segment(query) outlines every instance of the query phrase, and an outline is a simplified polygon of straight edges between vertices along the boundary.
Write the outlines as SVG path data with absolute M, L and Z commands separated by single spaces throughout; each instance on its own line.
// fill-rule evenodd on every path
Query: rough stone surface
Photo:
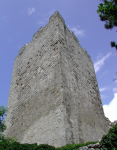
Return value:
M 104 115 L 103 109 L 94 67 L 90 57 L 84 48 L 81 47 L 78 40 L 74 34 L 67 27 L 64 20 L 58 12 L 56 12 L 49 18 L 49 22 L 44 28 L 42 27 L 33 35 L 33 39 L 30 43 L 23 46 L 19 52 L 18 56 L 15 58 L 10 89 L 9 94 L 8 102 L 7 106 L 9 110 L 5 119 L 7 128 L 4 132 L 4 135 L 12 138 L 14 135 L 18 140 L 18 142 L 23 143 L 29 143 L 48 144 L 57 147 L 65 146 L 66 144 L 79 143 L 84 143 L 88 141 L 98 141 L 105 134 L 107 134 L 110 127 L 108 124 Z
M 78 150 L 88 150 L 88 148 L 89 147 L 86 146 L 78 148 Z
M 116 119 L 114 122 L 113 121 L 111 126 L 113 127 L 116 123 L 117 125 L 117 121 Z
M 99 143 L 95 143 L 97 144 L 91 144 L 86 147 L 90 148 L 101 148 L 101 147 Z
M 117 120 L 116 120 L 112 122 L 106 117 L 106 121 L 109 126 L 109 128 L 113 128 L 113 127 L 117 122 Z
M 78 148 L 78 150 L 102 150 L 102 149 L 99 143 L 95 143 L 97 144 L 90 144 L 90 145 Z

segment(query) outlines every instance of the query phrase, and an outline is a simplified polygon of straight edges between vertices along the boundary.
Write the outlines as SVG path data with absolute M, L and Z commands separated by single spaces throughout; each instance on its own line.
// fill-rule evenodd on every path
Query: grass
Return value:
M 92 142 L 88 141 L 90 142 L 76 144 L 75 143 L 71 144 L 68 144 L 62 147 L 58 148 L 55 149 L 57 150 L 78 150 L 78 148 L 92 144 L 94 144 L 98 143 L 98 141 L 94 142 Z
M 98 143 L 98 141 L 94 142 L 92 142 L 88 141 L 90 142 L 76 144 L 74 143 L 65 145 L 65 146 L 54 148 L 56 147 L 47 144 L 43 144 L 37 145 L 36 143 L 34 144 L 28 144 L 26 143 L 23 147 L 23 144 L 19 144 L 21 143 L 15 145 L 15 148 L 14 146 L 13 150 L 17 150 L 18 149 L 19 150 L 18 147 L 23 148 L 23 150 L 28 150 L 26 149 L 30 150 L 34 150 L 32 149 L 39 150 L 78 150 L 78 148 L 89 145 L 89 144 L 93 144 Z M 4 146 L 8 148 L 6 149 L 8 150 L 10 149 L 6 146 L 8 145 Z M 4 143 L 6 141 L 4 138 Z M 0 150 L 3 150 L 3 146 L 2 149 Z M 12 144 L 13 143 L 9 144 L 12 145 Z M 34 148 L 35 146 L 36 148 L 37 149 Z

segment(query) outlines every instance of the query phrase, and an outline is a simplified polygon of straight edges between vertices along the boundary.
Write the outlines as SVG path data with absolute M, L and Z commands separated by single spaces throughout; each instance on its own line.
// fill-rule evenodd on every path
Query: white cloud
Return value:
M 107 105 L 103 105 L 104 113 L 107 118 L 110 118 L 108 119 L 112 122 L 116 120 L 117 120 L 117 93 L 115 93 L 114 96 L 113 100 Z
M 111 56 L 112 54 L 110 51 L 108 54 L 101 59 L 99 60 L 95 63 L 94 64 L 95 72 L 98 72 L 104 64 L 105 60 Z
M 78 35 L 83 36 L 84 34 L 84 30 L 80 30 L 74 27 L 73 28 L 69 29 L 73 31 L 76 36 L 80 36 Z
M 103 57 L 103 54 L 101 53 L 99 53 L 97 57 L 97 61 Z
M 109 87 L 103 87 L 105 88 L 100 88 L 99 91 L 101 92 L 107 90 L 109 90 Z
M 34 12 L 35 12 L 35 8 L 31 8 L 33 9 L 29 8 L 28 11 L 29 16 L 30 15 Z

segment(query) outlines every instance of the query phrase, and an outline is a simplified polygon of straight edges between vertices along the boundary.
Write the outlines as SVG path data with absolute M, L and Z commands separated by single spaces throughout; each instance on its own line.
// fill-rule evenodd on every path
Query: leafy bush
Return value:
M 21 150 L 33 150 L 31 149 L 36 150 L 55 150 L 55 147 L 51 146 L 47 144 L 43 144 L 37 145 L 37 143 L 31 144 L 26 144 L 28 143 L 22 144 L 19 143 L 21 142 L 16 142 L 17 140 L 14 136 L 12 140 L 12 138 L 9 138 L 5 139 L 3 135 L 1 138 L 0 136 L 0 141 L 1 139 L 0 144 L 0 150 L 6 150 L 4 149 L 9 150 L 17 150 L 15 149 L 19 150 L 23 149 Z
M 94 141 L 88 141 L 90 142 L 76 144 L 73 142 L 71 143 L 73 144 L 68 144 L 64 146 L 60 147 L 57 147 L 56 150 L 78 150 L 78 148 L 86 146 L 90 144 L 94 144 L 98 143 L 98 141 L 92 142 Z
M 9 150 L 55 150 L 55 148 L 54 147 L 47 144 L 40 144 L 38 147 L 37 143 L 31 144 L 26 144 L 28 143 L 23 144 L 19 144 L 21 143 L 14 141 L 16 142 L 10 143 L 9 143 L 5 141 L 3 142 L 1 142 L 0 145 L 0 150 L 6 150 L 4 149 Z
M 102 145 L 103 150 L 108 150 L 106 149 L 111 150 L 117 150 L 117 123 L 112 127 L 114 128 L 110 128 L 108 134 L 107 135 L 103 135 L 102 139 L 100 143 L 101 147 Z
M 40 144 L 37 148 L 37 150 L 55 150 L 55 147 L 51 146 L 47 144 Z
M 0 138 L 0 142 L 3 142 L 12 143 L 16 141 L 18 140 L 14 137 L 12 138 L 7 137 L 7 138 L 6 140 L 3 134 L 1 134 Z

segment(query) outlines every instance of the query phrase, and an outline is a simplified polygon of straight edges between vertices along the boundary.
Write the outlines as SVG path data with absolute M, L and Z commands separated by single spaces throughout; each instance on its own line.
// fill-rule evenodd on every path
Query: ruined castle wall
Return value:
M 62 19 L 58 18 L 52 18 L 51 16 L 49 24 L 44 28 L 40 28 L 33 37 L 33 39 L 30 43 L 25 45 L 19 52 L 19 54 L 15 59 L 12 77 L 9 96 L 8 103 L 9 114 L 5 119 L 7 127 L 7 130 L 3 133 L 7 135 L 5 136 L 11 137 L 15 136 L 20 143 L 36 143 L 41 144 L 45 143 L 48 144 L 48 143 L 52 145 L 57 146 L 61 145 L 61 139 L 65 143 L 63 139 L 65 134 L 64 131 L 64 108 L 61 104 L 63 99 L 63 95 L 61 89 L 62 83 L 60 61 L 60 53 L 57 42 L 58 40 L 58 22 Z
M 15 136 L 20 143 L 30 143 L 47 144 L 52 145 L 56 147 L 60 147 L 73 142 L 77 143 L 89 141 L 94 141 L 100 139 L 102 135 L 106 133 L 108 127 L 104 119 L 104 115 L 97 82 L 93 64 L 88 54 L 79 44 L 79 42 L 75 36 L 72 32 L 68 30 L 63 19 L 57 11 L 50 18 L 48 24 L 44 28 L 42 27 L 35 33 L 31 42 L 27 44 L 20 50 L 18 55 L 15 60 L 14 65 L 10 89 L 8 103 L 8 114 L 5 118 L 7 129 L 4 133 L 7 137 L 11 137 Z
M 82 48 L 79 44 L 79 42 L 73 33 L 68 30 L 66 26 L 62 26 L 59 33 L 61 38 L 64 37 L 65 41 L 63 40 L 60 45 L 61 59 L 62 80 L 64 92 L 63 90 L 63 100 L 66 106 L 67 122 L 68 122 L 65 128 L 67 129 L 66 132 L 66 136 L 70 144 L 71 143 L 72 145 L 72 140 L 76 143 L 91 141 L 96 141 L 102 137 L 103 135 L 108 133 L 109 128 L 104 115 L 103 109 L 98 86 L 96 77 L 93 64 L 90 57 L 86 51 L 86 50 Z

